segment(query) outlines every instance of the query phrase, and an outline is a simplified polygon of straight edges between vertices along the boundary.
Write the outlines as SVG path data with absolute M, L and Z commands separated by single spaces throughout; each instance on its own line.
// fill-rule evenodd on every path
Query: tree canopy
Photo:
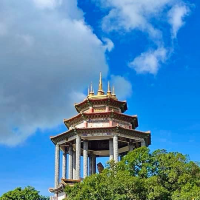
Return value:
M 17 188 L 4 194 L 0 197 L 0 200 L 50 200 L 48 199 L 50 198 L 39 195 L 39 191 L 35 190 L 35 188 L 28 186 L 23 189 L 20 187 Z
M 136 149 L 124 156 L 122 160 L 116 164 L 114 161 L 109 162 L 108 165 L 101 174 L 95 174 L 84 179 L 83 182 L 77 184 L 73 187 L 67 186 L 65 190 L 67 195 L 67 200 L 200 200 L 200 168 L 196 163 L 189 161 L 188 157 L 176 152 L 168 152 L 165 150 L 157 150 L 152 153 L 151 154 L 149 149 L 145 147 L 141 147 Z

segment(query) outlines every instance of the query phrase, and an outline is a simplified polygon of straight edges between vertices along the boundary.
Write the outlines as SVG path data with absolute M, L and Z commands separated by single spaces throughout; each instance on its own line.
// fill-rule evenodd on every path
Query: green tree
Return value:
M 48 199 L 50 198 L 39 195 L 39 191 L 36 190 L 32 187 L 28 186 L 23 189 L 20 187 L 17 188 L 4 194 L 0 197 L 0 200 L 50 200 Z
M 77 184 L 73 187 L 66 187 L 67 199 L 74 200 L 193 200 L 191 199 L 200 200 L 200 167 L 196 164 L 188 159 L 188 157 L 176 152 L 168 152 L 164 150 L 158 150 L 151 153 L 149 149 L 145 147 L 141 147 L 127 154 L 121 161 L 116 164 L 113 161 L 109 163 L 105 170 L 100 174 L 96 174 L 86 178 L 82 182 Z

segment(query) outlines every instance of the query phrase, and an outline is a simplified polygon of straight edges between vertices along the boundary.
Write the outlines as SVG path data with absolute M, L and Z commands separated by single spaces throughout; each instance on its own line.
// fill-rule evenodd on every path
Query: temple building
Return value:
M 55 146 L 55 187 L 48 190 L 56 195 L 50 199 L 60 200 L 65 197 L 63 190 L 65 184 L 73 184 L 92 174 L 96 173 L 96 157 L 109 157 L 109 159 L 118 162 L 119 158 L 136 148 L 143 146 L 149 146 L 151 143 L 151 135 L 150 131 L 145 132 L 136 130 L 138 126 L 138 120 L 137 115 L 130 116 L 123 113 L 127 110 L 127 102 L 118 100 L 113 88 L 112 93 L 109 82 L 106 94 L 103 90 L 101 72 L 100 74 L 99 86 L 97 94 L 95 94 L 92 85 L 88 91 L 88 96 L 81 103 L 75 104 L 75 108 L 78 114 L 69 119 L 64 119 L 64 123 L 68 129 L 68 130 L 55 136 L 49 137 Z M 62 166 L 60 160 L 60 150 L 62 153 Z M 62 178 L 60 180 L 60 168 L 62 167 Z M 81 166 L 81 156 L 83 156 L 83 163 Z M 81 170 L 83 173 L 83 177 L 81 177 Z

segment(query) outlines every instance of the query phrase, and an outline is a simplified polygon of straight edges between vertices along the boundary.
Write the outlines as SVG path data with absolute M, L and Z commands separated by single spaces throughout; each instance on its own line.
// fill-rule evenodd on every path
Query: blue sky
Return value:
M 199 1 L 167 0 L 160 1 L 152 0 L 145 1 L 127 0 L 122 2 L 117 0 L 100 0 L 96 1 L 90 0 L 81 1 L 35 0 L 24 0 L 20 1 L 8 0 L 1 0 L 0 5 L 0 92 L 1 96 L 0 105 L 0 157 L 1 161 L 0 170 L 0 195 L 19 186 L 23 187 L 29 185 L 33 186 L 43 194 L 49 195 L 47 188 L 54 186 L 54 146 L 48 137 L 66 130 L 63 124 L 63 118 L 67 118 L 76 114 L 73 104 L 82 101 L 85 97 L 88 85 L 92 81 L 96 89 L 99 72 L 102 71 L 104 78 L 104 90 L 109 79 L 116 88 L 116 93 L 120 100 L 127 100 L 128 104 L 127 114 L 138 115 L 139 125 L 138 130 L 152 131 L 152 141 L 151 150 L 164 148 L 169 151 L 177 151 L 189 155 L 191 160 L 200 161 L 199 155 L 200 109 L 200 53 L 199 49 L 200 43 L 200 27 L 199 23 L 200 15 Z

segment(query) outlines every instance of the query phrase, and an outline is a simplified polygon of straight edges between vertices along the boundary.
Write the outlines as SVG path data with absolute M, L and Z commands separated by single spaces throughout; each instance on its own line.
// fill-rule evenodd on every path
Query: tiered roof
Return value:
M 128 122 L 132 124 L 133 128 L 139 127 L 138 126 L 138 120 L 136 114 L 135 116 L 131 116 L 123 114 L 113 111 L 110 111 L 106 112 L 99 112 L 91 113 L 83 112 L 85 113 L 80 113 L 77 115 L 69 119 L 64 119 L 64 124 L 69 128 L 74 125 L 79 123 L 80 121 L 92 119 L 99 118 L 109 118 L 121 120 L 125 122 Z
M 99 87 L 96 96 L 93 89 L 92 84 L 90 88 L 88 88 L 88 94 L 87 98 L 80 103 L 74 105 L 78 113 L 79 114 L 69 119 L 64 119 L 64 123 L 69 130 L 65 132 L 55 136 L 50 137 L 53 143 L 57 144 L 56 143 L 62 140 L 67 142 L 68 138 L 72 136 L 77 134 L 102 133 L 110 134 L 114 132 L 120 132 L 118 133 L 129 135 L 136 138 L 143 138 L 145 141 L 147 146 L 151 144 L 151 135 L 149 131 L 145 132 L 135 130 L 138 126 L 138 122 L 137 115 L 131 116 L 123 114 L 127 109 L 127 101 L 119 101 L 116 96 L 114 90 L 114 86 L 112 93 L 111 91 L 109 81 L 108 84 L 108 89 L 106 94 L 104 93 L 102 85 L 102 78 L 100 73 Z M 100 127 L 91 127 L 91 123 L 96 123 L 94 119 L 102 119 L 105 121 L 115 121 L 115 123 L 109 122 L 109 124 L 104 123 L 104 126 Z M 90 122 L 90 128 L 82 122 Z M 77 126 L 82 123 L 84 127 L 79 126 Z M 128 125 L 123 125 L 126 124 Z
M 151 144 L 150 130 L 145 132 L 132 129 L 129 129 L 118 126 L 114 126 L 112 127 L 102 127 L 84 128 L 74 128 L 72 129 L 55 136 L 51 136 L 50 138 L 52 141 L 52 142 L 56 144 L 57 142 L 61 141 L 69 135 L 84 134 L 100 133 L 104 133 L 106 132 L 107 134 L 111 133 L 115 131 L 122 134 L 130 135 L 137 138 L 141 138 L 145 139 L 146 144 L 147 146 Z

